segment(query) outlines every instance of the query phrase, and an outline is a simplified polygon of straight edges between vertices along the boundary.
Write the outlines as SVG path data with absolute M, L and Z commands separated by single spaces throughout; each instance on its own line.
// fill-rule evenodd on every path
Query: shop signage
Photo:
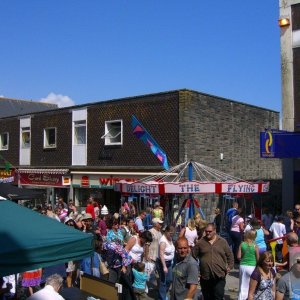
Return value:
M 222 186 L 222 193 L 230 193 L 228 194 L 235 193 L 239 194 L 242 193 L 265 193 L 269 191 L 269 183 L 255 183 L 243 182 L 240 182 L 236 183 L 223 183 Z
M 213 183 L 203 183 L 195 181 L 185 181 L 187 182 L 179 183 L 164 183 L 165 189 L 165 193 L 182 194 L 186 194 L 193 193 L 191 194 L 211 193 L 215 193 L 215 184 Z
M 84 187 L 89 187 L 90 183 L 89 182 L 89 177 L 87 176 L 82 176 L 81 179 L 81 186 Z
M 40 173 L 24 173 L 20 174 L 20 184 L 23 185 L 31 185 L 50 186 L 62 186 L 62 175 L 58 174 Z
M 111 177 L 103 178 L 105 177 L 100 177 L 99 180 L 100 186 L 103 187 L 109 187 L 113 188 L 116 184 L 117 183 L 120 181 L 133 182 L 137 181 L 137 179 L 135 178 L 125 178 Z
M 121 182 L 117 184 L 115 190 L 119 191 L 123 193 L 144 194 L 206 194 L 213 193 L 240 194 L 263 193 L 269 192 L 269 182 L 262 182 L 258 183 L 244 182 L 225 183 L 221 182 L 209 182 L 189 181 L 184 182 L 166 182 L 154 183 L 156 182 L 148 183 L 137 182 L 131 183 Z
M 0 183 L 7 183 L 14 182 L 16 178 L 15 177 L 15 169 L 0 169 Z
M 71 176 L 63 176 L 62 180 L 62 184 L 65 186 L 72 184 L 71 183 Z
M 125 193 L 136 193 L 155 194 L 159 194 L 159 185 L 157 184 L 150 184 L 138 183 L 135 183 L 131 184 L 125 184 Z
M 0 169 L 0 179 L 2 179 L 12 177 L 15 175 L 15 171 L 14 169 L 8 170 L 4 169 Z

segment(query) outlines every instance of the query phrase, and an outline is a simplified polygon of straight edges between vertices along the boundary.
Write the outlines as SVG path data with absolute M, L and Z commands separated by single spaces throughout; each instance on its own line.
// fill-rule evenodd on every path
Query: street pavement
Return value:
M 232 299 L 236 300 L 238 298 L 239 282 L 239 269 L 232 269 L 226 277 L 225 295 L 225 299 L 227 300 Z
M 227 300 L 235 300 L 238 298 L 239 282 L 239 269 L 232 269 L 226 277 L 225 295 L 224 299 Z M 158 293 L 157 287 L 153 287 L 155 288 L 150 289 L 148 294 L 151 300 L 152 299 L 158 299 L 157 291 Z M 199 284 L 199 289 L 198 294 L 201 294 L 201 289 Z

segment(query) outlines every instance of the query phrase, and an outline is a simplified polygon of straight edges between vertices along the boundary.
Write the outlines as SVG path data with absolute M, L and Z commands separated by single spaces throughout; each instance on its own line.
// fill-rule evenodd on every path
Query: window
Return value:
M 75 121 L 74 124 L 74 144 L 78 145 L 82 144 L 80 145 L 86 144 L 86 120 L 81 120 L 83 121 Z
M 0 134 L 0 150 L 8 150 L 9 135 L 6 131 L 5 133 Z
M 115 121 L 106 121 L 105 124 L 105 133 L 101 138 L 103 139 L 104 137 L 105 141 L 105 145 L 122 145 L 123 139 L 123 131 L 122 120 L 117 120 Z
M 31 138 L 30 127 L 22 127 L 21 130 L 21 147 L 24 148 L 30 148 L 30 147 Z
M 44 148 L 55 148 L 56 146 L 56 128 L 48 128 L 44 129 Z

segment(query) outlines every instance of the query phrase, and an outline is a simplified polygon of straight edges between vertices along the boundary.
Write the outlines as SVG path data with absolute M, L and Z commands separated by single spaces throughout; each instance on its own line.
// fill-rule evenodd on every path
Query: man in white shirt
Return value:
M 284 237 L 286 233 L 286 228 L 284 224 L 283 223 L 283 218 L 282 216 L 278 216 L 277 219 L 272 224 L 269 230 L 271 233 L 272 231 L 273 237 L 274 239 Z M 282 239 L 278 239 L 277 242 L 276 249 L 275 247 L 276 257 L 276 261 L 278 262 L 282 262 L 282 255 L 283 241 Z
M 63 278 L 59 275 L 57 274 L 53 274 L 46 279 L 46 283 L 45 287 L 41 290 L 35 293 L 27 299 L 30 300 L 64 300 L 64 299 L 58 292 L 62 286 L 63 282 Z

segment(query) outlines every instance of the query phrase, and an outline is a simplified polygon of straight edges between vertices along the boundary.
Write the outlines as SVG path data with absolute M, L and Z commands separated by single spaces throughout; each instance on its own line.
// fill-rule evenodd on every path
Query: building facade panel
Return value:
M 295 48 L 293 49 L 293 53 L 294 69 L 293 67 L 294 75 L 294 95 L 295 115 L 295 131 L 300 131 L 300 47 L 299 48 Z
M 179 142 L 178 129 L 178 92 L 166 93 L 139 97 L 135 97 L 130 99 L 109 102 L 89 107 L 88 112 L 88 166 L 107 167 L 107 166 L 148 167 L 154 167 L 161 169 L 160 163 L 147 146 L 133 135 L 133 130 L 131 124 L 131 116 L 134 115 L 139 119 L 144 127 L 148 131 L 167 154 L 170 161 L 176 164 L 178 161 L 178 146 Z M 105 140 L 100 138 L 105 134 L 104 127 L 106 121 L 120 120 L 121 118 L 123 122 L 123 145 L 105 146 Z
M 32 144 L 31 147 L 31 166 L 36 167 L 68 167 L 71 165 L 72 141 L 72 113 L 67 109 L 60 110 L 35 114 L 31 121 Z M 44 148 L 44 128 L 56 128 L 56 148 Z
M 0 119 L 0 133 L 2 133 L 7 132 L 9 136 L 8 149 L 9 150 L 6 150 L 0 151 L 0 155 L 11 164 L 14 166 L 18 166 L 19 164 L 19 151 L 20 143 L 19 122 L 20 122 L 18 118 L 14 117 L 15 118 L 6 118 Z
M 281 179 L 281 163 L 279 159 L 267 160 L 260 158 L 260 151 L 259 134 L 266 128 L 278 128 L 279 124 L 279 113 L 237 102 L 199 93 L 186 91 L 181 93 L 180 102 L 180 140 L 184 142 L 180 145 L 180 154 L 181 160 L 186 157 L 227 173 L 237 177 L 249 180 L 274 179 Z

